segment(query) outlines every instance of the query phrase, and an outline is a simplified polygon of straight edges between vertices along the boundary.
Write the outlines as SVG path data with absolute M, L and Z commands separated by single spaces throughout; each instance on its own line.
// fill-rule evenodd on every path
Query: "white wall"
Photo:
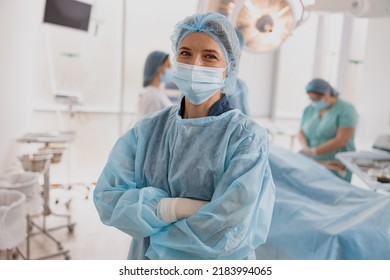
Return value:
M 363 62 L 366 54 L 366 50 L 368 31 L 368 25 L 370 20 L 367 18 L 356 18 L 346 15 L 343 27 L 343 40 L 341 44 L 341 51 L 339 64 L 337 85 L 336 86 L 342 94 L 342 98 L 355 104 L 357 101 L 357 90 L 360 88 L 361 84 L 362 73 L 364 66 Z
M 307 102 L 307 97 L 304 90 L 307 83 L 313 76 L 314 69 L 316 64 L 315 57 L 316 57 L 318 17 L 313 13 L 306 22 L 296 29 L 280 48 L 280 57 L 278 71 L 275 78 L 277 82 L 276 95 L 275 118 L 300 118 L 303 109 Z
M 275 64 L 275 52 L 269 52 L 258 54 L 244 51 L 241 58 L 239 74 L 238 76 L 245 81 L 248 87 L 248 99 L 250 114 L 254 117 L 268 117 L 271 113 L 271 109 L 273 81 L 273 76 Z
M 34 35 L 36 31 L 36 25 L 33 24 L 39 15 L 34 8 L 34 2 L 26 0 L 15 0 L 11 1 L 0 1 L 0 91 L 0 173 L 11 164 L 18 152 L 18 147 L 16 139 L 29 130 L 32 110 L 31 104 L 33 91 L 35 58 L 36 44 L 36 39 Z
M 342 54 L 341 48 L 342 44 L 342 36 L 348 36 L 348 34 L 343 34 L 344 15 L 340 13 L 333 14 L 328 14 L 325 16 L 319 16 L 317 32 L 317 42 L 316 44 L 313 77 L 321 77 L 333 85 L 336 86 L 339 74 L 339 61 Z
M 360 86 L 356 90 L 356 105 L 360 116 L 360 120 L 357 137 L 358 148 L 363 149 L 367 149 L 371 147 L 377 135 L 390 134 L 390 39 L 390 18 L 371 18 L 368 23 L 368 30 L 364 56 L 362 64 L 362 70 Z

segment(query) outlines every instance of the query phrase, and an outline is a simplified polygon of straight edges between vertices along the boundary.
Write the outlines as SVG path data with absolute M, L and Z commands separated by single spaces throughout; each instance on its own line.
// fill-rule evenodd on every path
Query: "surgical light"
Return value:
M 215 1 L 209 0 L 207 4 L 202 6 L 204 11 L 221 13 L 228 17 L 237 28 L 240 29 L 244 37 L 245 50 L 256 52 L 263 52 L 273 50 L 280 46 L 282 42 L 286 40 L 291 33 L 303 20 L 305 8 L 301 0 L 223 0 Z
M 245 48 L 255 52 L 261 52 L 274 50 L 281 45 L 283 41 L 285 41 L 294 29 L 299 25 L 303 18 L 304 7 L 301 1 L 273 0 L 245 0 L 238 3 L 232 18 L 232 19 L 238 29 L 239 28 L 243 34 L 245 41 Z

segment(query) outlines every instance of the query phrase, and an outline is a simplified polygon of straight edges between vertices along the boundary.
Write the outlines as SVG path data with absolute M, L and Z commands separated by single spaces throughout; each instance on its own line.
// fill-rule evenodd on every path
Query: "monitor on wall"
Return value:
M 81 30 L 88 31 L 89 24 L 92 5 L 83 2 L 72 0 L 46 0 L 46 3 L 44 15 L 44 22 L 64 26 Z

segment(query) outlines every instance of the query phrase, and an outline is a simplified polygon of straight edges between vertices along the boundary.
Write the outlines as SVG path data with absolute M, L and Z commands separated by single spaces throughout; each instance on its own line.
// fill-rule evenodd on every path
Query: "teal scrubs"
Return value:
M 305 108 L 301 122 L 301 127 L 308 142 L 309 147 L 316 147 L 336 137 L 338 128 L 343 127 L 351 127 L 356 128 L 358 117 L 357 113 L 353 105 L 345 101 L 338 99 L 335 105 L 320 118 L 319 109 L 316 109 L 310 105 Z M 354 136 L 353 135 L 347 145 L 334 152 L 328 154 L 315 156 L 313 158 L 319 161 L 336 161 L 335 156 L 338 152 L 355 151 Z M 337 173 L 334 173 L 346 180 L 350 182 L 352 173 L 348 172 L 343 176 Z

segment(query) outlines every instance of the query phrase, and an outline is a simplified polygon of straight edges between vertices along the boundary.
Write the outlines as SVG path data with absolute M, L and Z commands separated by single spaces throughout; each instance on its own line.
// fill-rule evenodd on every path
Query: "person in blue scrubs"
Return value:
M 305 108 L 301 121 L 301 128 L 298 134 L 298 139 L 302 146 L 301 153 L 318 161 L 329 168 L 338 176 L 349 182 L 352 175 L 340 162 L 336 160 L 335 156 L 338 152 L 355 151 L 354 136 L 358 118 L 357 113 L 353 105 L 339 98 L 339 93 L 326 80 L 315 78 L 306 85 L 306 91 L 311 102 L 311 104 Z
M 237 88 L 234 94 L 228 96 L 229 103 L 233 109 L 238 109 L 243 113 L 248 116 L 250 116 L 250 113 L 248 101 L 248 88 L 243 79 L 237 78 Z M 239 41 L 241 53 L 244 47 L 244 38 L 242 32 L 237 27 L 235 30 Z
M 236 109 L 231 109 L 225 95 L 234 94 L 238 71 L 240 47 L 234 28 L 226 17 L 218 13 L 192 15 L 177 24 L 171 37 L 176 67 L 172 78 L 184 96 L 180 105 L 170 107 L 143 118 L 117 141 L 97 182 L 93 197 L 95 205 L 103 223 L 117 228 L 133 237 L 128 259 L 255 259 L 255 248 L 265 242 L 269 231 L 275 198 L 275 189 L 268 160 L 269 152 L 269 139 L 266 129 Z

